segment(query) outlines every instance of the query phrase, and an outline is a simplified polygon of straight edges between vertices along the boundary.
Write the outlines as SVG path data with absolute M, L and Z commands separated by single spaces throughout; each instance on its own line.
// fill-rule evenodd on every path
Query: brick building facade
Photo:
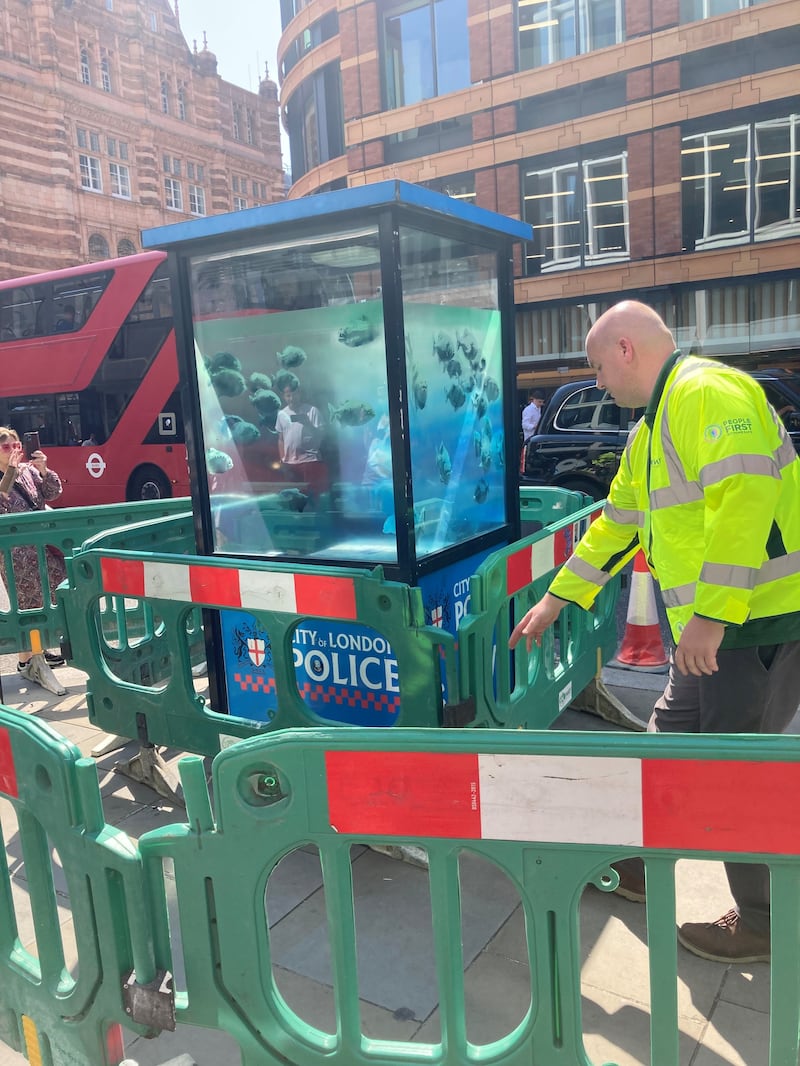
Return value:
M 278 54 L 283 120 L 290 134 L 294 196 L 393 177 L 422 183 L 533 224 L 535 239 L 517 253 L 516 280 L 518 370 L 556 381 L 560 375 L 585 373 L 582 350 L 586 329 L 607 306 L 629 294 L 655 305 L 671 325 L 682 347 L 756 364 L 800 360 L 800 98 L 800 0 L 481 0 L 281 0 L 283 33 Z
M 138 252 L 140 230 L 200 215 L 218 213 L 284 198 L 276 85 L 265 76 L 256 94 L 220 79 L 212 51 L 189 49 L 168 0 L 5 0 L 0 9 L 0 218 L 0 279 Z

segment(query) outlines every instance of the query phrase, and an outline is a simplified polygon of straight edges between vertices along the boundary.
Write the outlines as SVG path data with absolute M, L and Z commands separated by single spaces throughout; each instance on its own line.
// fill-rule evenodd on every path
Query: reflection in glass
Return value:
M 524 216 L 534 229 L 534 242 L 526 251 L 526 267 L 529 274 L 565 269 L 579 265 L 628 259 L 629 254 L 627 153 L 535 171 L 526 172 L 524 182 Z
M 519 62 L 520 69 L 527 69 L 553 63 L 621 42 L 623 38 L 623 16 L 621 0 L 518 0 Z
M 684 248 L 689 252 L 697 248 L 714 247 L 748 240 L 749 227 L 748 189 L 750 162 L 750 132 L 748 128 L 740 128 L 683 137 L 682 165 Z
M 214 521 L 214 550 L 248 555 L 342 557 L 389 562 L 397 559 L 393 528 L 393 494 L 377 486 L 374 443 L 388 422 L 388 400 L 377 230 L 371 227 L 307 241 L 301 240 L 194 258 L 191 263 L 194 326 L 204 445 Z
M 414 507 L 414 531 L 418 559 L 500 526 L 505 522 L 505 448 L 502 415 L 502 356 L 495 253 L 403 226 L 400 236 L 407 379 L 409 386 L 409 431 Z
M 470 85 L 469 48 L 466 0 L 409 0 L 395 5 L 385 16 L 384 27 L 386 62 L 386 100 L 389 108 L 396 108 L 465 88 Z

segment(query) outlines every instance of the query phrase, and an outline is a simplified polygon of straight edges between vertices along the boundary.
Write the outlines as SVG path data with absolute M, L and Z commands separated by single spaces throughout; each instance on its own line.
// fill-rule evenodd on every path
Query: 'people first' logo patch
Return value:
M 721 424 L 726 434 L 745 434 L 752 433 L 752 420 L 748 417 L 739 417 L 726 420 Z
M 705 439 L 709 441 L 716 441 L 727 435 L 739 435 L 752 433 L 752 420 L 748 417 L 729 418 L 720 424 L 712 424 L 706 427 L 704 431 Z

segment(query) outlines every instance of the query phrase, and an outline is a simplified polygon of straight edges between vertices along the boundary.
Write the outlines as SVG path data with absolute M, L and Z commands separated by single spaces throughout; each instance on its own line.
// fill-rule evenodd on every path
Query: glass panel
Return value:
M 584 193 L 586 220 L 585 253 L 587 258 L 605 262 L 628 257 L 627 215 L 627 158 L 625 154 L 617 157 L 589 162 L 584 165 Z
M 766 239 L 786 236 L 797 233 L 800 226 L 800 210 L 797 187 L 798 171 L 798 116 L 791 116 L 785 119 L 756 125 L 755 220 L 756 239 Z
M 694 290 L 681 296 L 683 328 L 681 332 L 684 349 L 688 349 L 690 353 L 707 355 L 740 354 L 749 350 L 749 289 L 747 285 L 736 285 Z M 687 341 L 690 333 L 692 341 Z
M 436 38 L 436 94 L 441 95 L 458 90 L 470 85 L 470 61 L 469 38 L 467 19 L 467 6 L 465 0 L 436 0 L 434 7 L 434 18 Z
M 578 167 L 573 165 L 540 172 L 530 172 L 525 176 L 524 195 L 525 217 L 534 229 L 534 248 L 527 257 L 529 273 L 559 269 L 575 264 L 581 258 L 581 210 L 578 192 Z
M 622 20 L 617 0 L 581 0 L 582 36 L 581 51 L 586 52 L 615 44 L 622 40 L 621 24 Z
M 497 253 L 403 226 L 400 239 L 406 345 L 406 365 L 410 391 L 409 428 L 417 556 L 422 557 L 502 525 L 506 521 L 500 315 L 497 306 Z
M 743 242 L 747 239 L 749 231 L 749 213 L 748 202 L 750 163 L 749 131 L 746 127 L 686 137 L 683 139 L 682 166 L 684 251 Z
M 435 96 L 433 50 L 429 4 L 425 2 L 389 16 L 385 21 L 386 52 L 387 58 L 387 93 L 389 108 L 395 108 Z
M 520 68 L 525 69 L 552 63 L 576 55 L 575 0 L 518 0 Z
M 752 289 L 751 334 L 751 350 L 769 350 L 777 348 L 790 348 L 796 346 L 796 339 L 800 331 L 800 295 L 798 281 L 792 277 L 755 284 Z
M 388 399 L 377 229 L 371 228 L 192 259 L 191 284 L 203 437 L 214 521 L 214 550 L 231 554 L 396 560 L 392 492 L 385 476 L 392 461 L 387 449 Z

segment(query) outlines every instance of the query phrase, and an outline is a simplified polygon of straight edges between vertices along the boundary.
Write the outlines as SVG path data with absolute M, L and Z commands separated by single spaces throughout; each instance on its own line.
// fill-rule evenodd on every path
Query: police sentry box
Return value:
M 385 577 L 422 587 L 428 621 L 454 632 L 466 606 L 470 576 L 485 556 L 519 536 L 513 334 L 512 243 L 531 238 L 530 226 L 411 184 L 391 181 L 181 223 L 144 232 L 143 246 L 169 251 L 198 547 L 202 554 L 266 560 L 294 566 L 381 567 Z M 379 635 L 356 621 L 325 623 L 306 617 L 294 632 L 294 659 L 299 689 L 321 719 L 390 726 L 398 703 L 391 649 Z M 231 610 L 222 619 L 226 691 L 212 681 L 212 691 L 235 714 L 256 719 L 270 718 L 270 647 L 252 616 Z

